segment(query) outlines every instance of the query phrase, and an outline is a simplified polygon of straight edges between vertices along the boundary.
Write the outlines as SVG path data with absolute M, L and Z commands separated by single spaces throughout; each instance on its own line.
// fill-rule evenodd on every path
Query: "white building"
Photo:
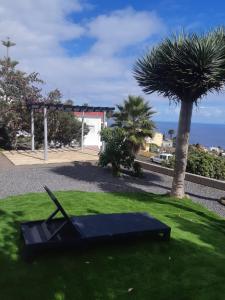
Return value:
M 162 143 L 162 147 L 167 148 L 172 148 L 173 146 L 173 141 L 169 139 L 165 139 L 167 140 L 163 140 Z
M 162 145 L 163 139 L 163 134 L 159 132 L 154 132 L 154 133 L 152 138 L 148 137 L 145 140 L 146 144 L 155 144 L 159 147 L 163 146 Z
M 89 131 L 87 135 L 84 136 L 84 146 L 88 146 L 97 147 L 100 149 L 100 148 L 102 144 L 100 136 L 100 132 L 103 125 L 103 122 L 104 112 L 84 112 L 84 123 L 89 127 Z M 82 118 L 83 112 L 74 112 L 74 114 L 81 122 L 82 120 Z
M 211 147 L 208 149 L 212 152 L 220 153 L 220 149 L 217 147 Z

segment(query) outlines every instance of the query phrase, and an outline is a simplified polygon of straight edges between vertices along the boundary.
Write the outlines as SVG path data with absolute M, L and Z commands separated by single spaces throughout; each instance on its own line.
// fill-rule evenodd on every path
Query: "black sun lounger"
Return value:
M 55 196 L 46 185 L 44 187 L 46 191 L 56 206 L 56 210 L 49 216 L 47 220 L 41 220 L 21 223 L 21 231 L 24 242 L 24 250 L 25 256 L 31 256 L 35 253 L 36 254 L 40 251 L 50 249 L 59 249 L 75 247 L 76 248 L 89 246 L 91 244 L 101 242 L 105 243 L 108 241 L 121 241 L 129 239 L 135 239 L 141 237 L 159 237 L 160 239 L 169 240 L 171 228 L 146 213 L 124 213 L 102 214 L 69 217 Z M 59 211 L 61 212 L 62 218 L 53 219 Z

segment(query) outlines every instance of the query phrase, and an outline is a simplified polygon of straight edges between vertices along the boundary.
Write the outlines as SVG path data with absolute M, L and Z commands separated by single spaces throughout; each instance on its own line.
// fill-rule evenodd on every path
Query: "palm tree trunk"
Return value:
M 174 174 L 171 193 L 171 196 L 174 196 L 178 198 L 183 198 L 184 196 L 184 183 L 187 160 L 189 140 L 191 122 L 193 106 L 193 102 L 189 102 L 183 101 L 181 103 L 180 115 L 179 118 L 178 131 L 176 139 L 176 151 L 175 153 L 176 157 L 175 159 Z

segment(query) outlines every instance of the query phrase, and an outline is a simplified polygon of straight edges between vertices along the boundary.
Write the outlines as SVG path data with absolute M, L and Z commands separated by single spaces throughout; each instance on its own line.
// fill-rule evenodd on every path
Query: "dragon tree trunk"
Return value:
M 193 102 L 181 101 L 181 105 L 178 128 L 176 140 L 175 164 L 174 169 L 174 174 L 171 192 L 171 196 L 174 196 L 178 198 L 183 198 L 185 194 L 184 191 L 184 186 L 185 174 L 187 162 L 188 151 L 189 141 L 191 122 L 193 107 Z

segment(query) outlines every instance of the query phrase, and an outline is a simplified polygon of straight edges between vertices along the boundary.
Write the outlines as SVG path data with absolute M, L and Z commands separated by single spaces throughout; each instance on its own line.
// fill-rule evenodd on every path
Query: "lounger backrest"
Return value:
M 53 201 L 57 208 L 49 217 L 47 220 L 42 223 L 42 228 L 46 234 L 46 236 L 48 239 L 49 240 L 53 238 L 56 235 L 63 229 L 66 224 L 68 224 L 71 226 L 69 227 L 73 229 L 73 232 L 80 236 L 81 235 L 80 231 L 76 228 L 71 220 L 71 219 L 67 214 L 58 200 L 51 190 L 45 185 L 44 188 L 48 194 L 51 200 Z M 53 231 L 55 232 L 50 232 L 47 225 L 59 211 L 60 211 L 63 216 L 64 216 L 65 220 L 58 228 Z
M 58 200 L 51 190 L 45 185 L 44 188 L 48 194 L 50 198 L 54 203 L 58 209 L 62 214 L 66 220 L 72 224 L 72 223 L 69 216 L 67 214 Z

